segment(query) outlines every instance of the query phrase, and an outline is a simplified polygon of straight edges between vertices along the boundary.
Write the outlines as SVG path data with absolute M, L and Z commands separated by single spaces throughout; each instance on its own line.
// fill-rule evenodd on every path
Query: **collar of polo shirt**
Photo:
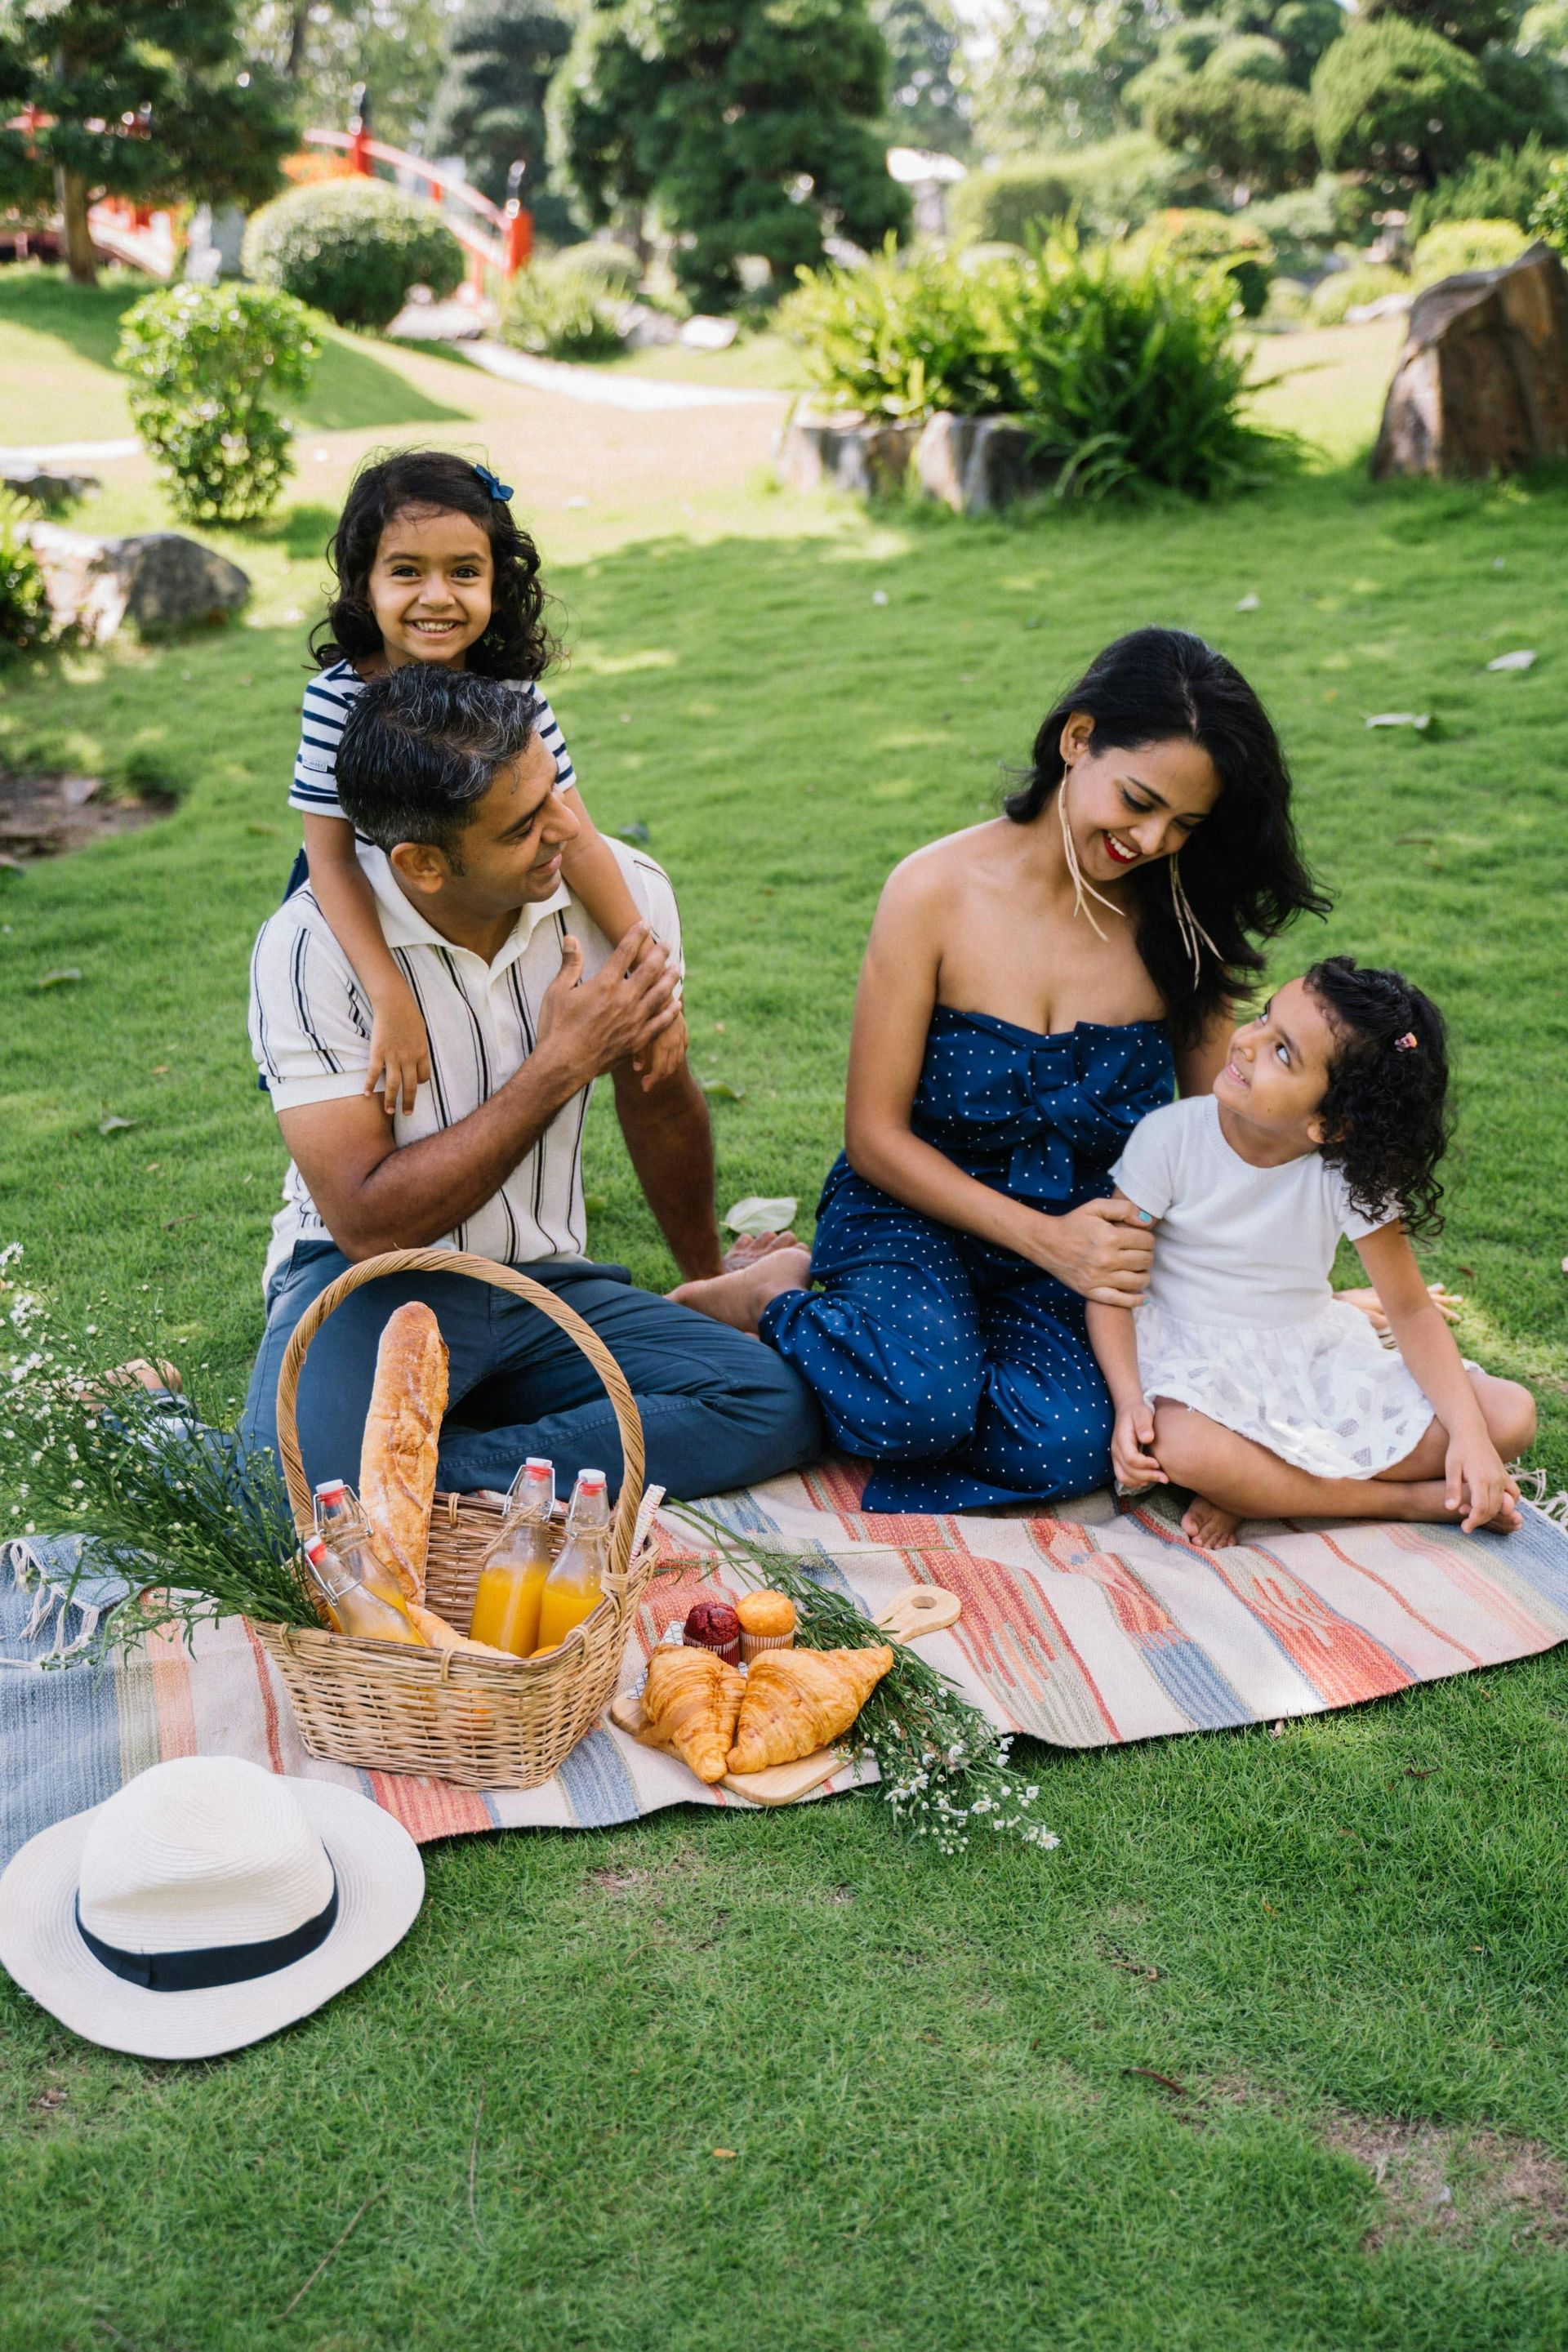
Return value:
M 359 859 L 383 911 L 383 931 L 388 946 L 425 945 L 444 948 L 458 955 L 478 955 L 440 933 L 420 913 L 400 886 L 384 851 L 363 841 L 359 845 Z M 571 892 L 563 881 L 546 900 L 525 902 L 520 908 L 512 932 L 495 961 L 498 965 L 524 951 L 538 923 L 571 904 Z

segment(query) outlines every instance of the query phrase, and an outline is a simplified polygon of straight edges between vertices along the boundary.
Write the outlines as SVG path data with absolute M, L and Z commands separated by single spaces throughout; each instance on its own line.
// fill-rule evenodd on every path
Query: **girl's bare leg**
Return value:
M 1462 1513 L 1447 1508 L 1444 1469 L 1448 1438 L 1435 1420 L 1413 1453 L 1389 1470 L 1368 1479 L 1328 1479 L 1302 1471 L 1250 1440 L 1180 1404 L 1155 1401 L 1155 1454 L 1173 1482 L 1193 1488 L 1194 1498 L 1181 1522 L 1189 1539 L 1210 1549 L 1232 1542 L 1241 1519 L 1309 1517 L 1458 1524 Z M 1534 1431 L 1534 1402 L 1520 1385 L 1479 1374 L 1471 1376 L 1493 1442 L 1505 1461 L 1531 1442 Z M 1490 1524 L 1502 1532 L 1520 1525 L 1518 1510 L 1508 1505 Z

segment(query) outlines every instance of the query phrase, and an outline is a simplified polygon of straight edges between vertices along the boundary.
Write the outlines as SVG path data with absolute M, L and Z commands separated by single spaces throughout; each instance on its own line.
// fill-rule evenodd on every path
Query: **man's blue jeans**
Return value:
M 336 1475 L 356 1483 L 380 1331 L 395 1307 L 416 1298 L 434 1309 L 450 1355 L 448 1414 L 441 1440 L 437 1485 L 446 1491 L 506 1488 L 526 1455 L 551 1457 L 563 1495 L 582 1466 L 602 1467 L 618 1488 L 622 1456 L 616 1418 L 596 1374 L 579 1348 L 533 1307 L 464 1276 L 421 1273 L 385 1276 L 355 1292 L 328 1318 L 307 1350 L 296 1415 L 303 1463 L 311 1485 Z M 801 1376 L 760 1341 L 632 1286 L 625 1268 L 558 1258 L 519 1267 L 584 1317 L 616 1358 L 634 1393 L 643 1421 L 647 1478 L 680 1499 L 736 1488 L 798 1467 L 820 1454 L 823 1435 L 816 1400 Z M 276 1446 L 277 1378 L 289 1336 L 309 1306 L 350 1262 L 328 1243 L 300 1242 L 269 1290 L 267 1325 L 239 1431 L 247 1446 Z

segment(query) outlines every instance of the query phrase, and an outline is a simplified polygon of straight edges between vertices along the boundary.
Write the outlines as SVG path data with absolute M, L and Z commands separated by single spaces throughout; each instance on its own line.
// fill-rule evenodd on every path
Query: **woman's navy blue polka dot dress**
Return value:
M 859 1177 L 842 1155 L 829 1173 L 819 1206 L 812 1272 L 819 1289 L 785 1293 L 765 1310 L 762 1333 L 814 1388 L 835 1444 L 874 1464 L 863 1507 L 875 1511 L 944 1511 L 1083 1493 L 1109 1479 L 1112 1411 L 1086 1336 L 1083 1299 L 1018 1255 L 919 1214 Z M 913 1130 L 979 1181 L 1047 1213 L 1063 1212 L 1111 1191 L 1109 1173 L 1134 1124 L 1173 1094 L 1172 1053 L 1161 1024 L 1080 1024 L 1067 1032 L 1038 1034 L 994 1017 L 936 1009 L 910 1118 Z

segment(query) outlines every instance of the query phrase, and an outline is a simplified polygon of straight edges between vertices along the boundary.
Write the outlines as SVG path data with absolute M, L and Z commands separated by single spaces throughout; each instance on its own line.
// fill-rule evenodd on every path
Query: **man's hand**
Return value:
M 569 933 L 562 942 L 562 968 L 545 993 L 541 1008 L 537 1045 L 559 1057 L 585 1084 L 648 1047 L 680 1014 L 675 997 L 678 976 L 665 950 L 654 940 L 645 922 L 627 933 L 593 980 L 582 980 L 583 952 L 580 942 Z
M 1119 1487 L 1133 1492 L 1156 1483 L 1169 1483 L 1153 1452 L 1155 1427 L 1153 1411 L 1141 1393 L 1117 1407 L 1111 1446 L 1113 1474 Z
M 1084 1298 L 1112 1307 L 1131 1307 L 1147 1287 L 1153 1247 L 1152 1227 L 1142 1211 L 1124 1199 L 1094 1200 L 1059 1216 L 1027 1210 L 1016 1248 Z

